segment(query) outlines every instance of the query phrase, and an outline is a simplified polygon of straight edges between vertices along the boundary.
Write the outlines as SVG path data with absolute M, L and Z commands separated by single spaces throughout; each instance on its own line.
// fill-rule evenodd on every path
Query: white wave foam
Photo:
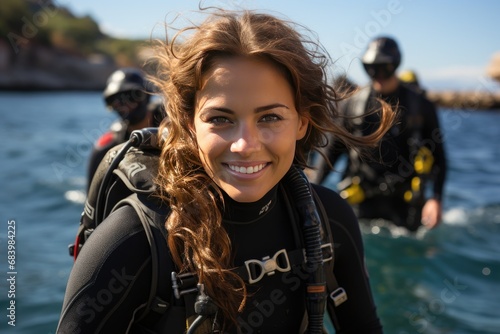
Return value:
M 71 202 L 82 204 L 85 202 L 86 196 L 85 192 L 84 192 L 80 190 L 68 190 L 70 191 L 66 191 L 64 195 L 65 199 Z
M 442 221 L 446 224 L 451 225 L 455 225 L 462 226 L 467 224 L 468 222 L 470 217 L 465 208 L 459 207 L 455 207 L 457 208 L 452 208 L 445 212 L 443 215 Z

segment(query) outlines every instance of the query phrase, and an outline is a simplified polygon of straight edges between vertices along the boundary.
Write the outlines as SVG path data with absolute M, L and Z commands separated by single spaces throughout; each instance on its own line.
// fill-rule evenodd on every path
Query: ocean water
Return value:
M 386 333 L 452 333 L 467 334 L 500 333 L 500 130 L 500 112 L 468 110 L 462 111 L 439 110 L 439 116 L 444 130 L 449 170 L 445 191 L 443 223 L 436 229 L 411 235 L 382 224 L 374 226 L 363 225 L 366 258 L 375 300 Z M 0 91 L 0 178 L 0 333 L 50 334 L 55 332 L 67 279 L 73 262 L 66 248 L 74 239 L 83 206 L 87 157 L 94 141 L 115 118 L 105 109 L 99 92 L 14 93 Z M 9 244 L 15 247 L 15 255 L 7 252 Z M 327 185 L 333 187 L 334 176 Z

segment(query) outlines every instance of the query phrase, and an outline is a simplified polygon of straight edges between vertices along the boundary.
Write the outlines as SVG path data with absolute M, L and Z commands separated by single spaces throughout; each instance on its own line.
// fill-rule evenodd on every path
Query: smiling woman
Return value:
M 114 212 L 98 226 L 81 251 L 70 278 L 59 329 L 78 328 L 84 332 L 96 332 L 243 333 L 323 333 L 323 327 L 332 319 L 338 332 L 381 333 L 381 327 L 372 298 L 364 261 L 362 240 L 358 224 L 350 207 L 334 192 L 321 186 L 309 184 L 301 171 L 307 164 L 308 154 L 326 144 L 328 131 L 351 145 L 372 145 L 383 135 L 392 121 L 393 112 L 382 109 L 382 126 L 370 137 L 354 137 L 338 125 L 336 103 L 340 98 L 329 84 L 326 75 L 329 59 L 317 43 L 300 34 L 293 24 L 270 15 L 253 12 L 214 11 L 202 25 L 183 30 L 171 40 L 159 44 L 156 50 L 157 72 L 153 80 L 165 97 L 168 120 L 160 128 L 160 133 L 168 133 L 163 139 L 156 181 L 160 202 L 143 199 L 149 207 L 159 211 L 168 206 L 169 214 L 156 233 L 166 237 L 164 254 L 152 254 L 164 258 L 157 277 L 152 275 L 146 235 L 141 228 L 141 220 L 135 210 L 126 206 Z M 163 296 L 165 313 L 146 312 L 152 278 L 166 292 Z M 113 298 L 105 298 L 114 272 L 133 278 L 122 291 L 113 290 Z M 91 320 L 80 313 L 95 298 L 103 299 Z M 180 44 L 175 40 L 186 31 L 190 35 Z
M 271 190 L 284 176 L 293 162 L 296 142 L 305 136 L 308 124 L 307 118 L 301 117 L 295 109 L 292 89 L 284 77 L 273 65 L 265 61 L 237 57 L 225 59 L 215 60 L 215 64 L 202 78 L 202 89 L 197 93 L 194 120 L 194 130 L 205 170 L 215 183 L 232 198 L 239 202 L 255 202 Z

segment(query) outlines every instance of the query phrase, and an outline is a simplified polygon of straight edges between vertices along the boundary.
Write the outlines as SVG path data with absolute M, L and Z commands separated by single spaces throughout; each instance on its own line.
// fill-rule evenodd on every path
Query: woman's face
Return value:
M 299 115 L 295 107 L 293 92 L 291 87 L 282 74 L 269 62 L 234 57 L 216 61 L 214 65 L 202 78 L 202 87 L 197 93 L 193 129 L 196 134 L 200 157 L 206 171 L 219 187 L 223 189 L 231 198 L 239 202 L 254 202 L 261 198 L 281 180 L 291 166 L 294 158 L 296 141 L 303 138 L 307 132 L 308 121 Z

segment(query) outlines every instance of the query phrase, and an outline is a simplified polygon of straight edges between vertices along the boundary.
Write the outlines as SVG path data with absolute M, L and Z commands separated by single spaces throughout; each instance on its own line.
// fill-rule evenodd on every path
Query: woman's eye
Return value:
M 263 116 L 261 119 L 262 122 L 275 122 L 281 120 L 281 117 L 275 114 L 270 114 Z
M 221 124 L 230 123 L 230 120 L 228 118 L 221 116 L 216 116 L 209 119 L 208 122 L 212 124 Z

